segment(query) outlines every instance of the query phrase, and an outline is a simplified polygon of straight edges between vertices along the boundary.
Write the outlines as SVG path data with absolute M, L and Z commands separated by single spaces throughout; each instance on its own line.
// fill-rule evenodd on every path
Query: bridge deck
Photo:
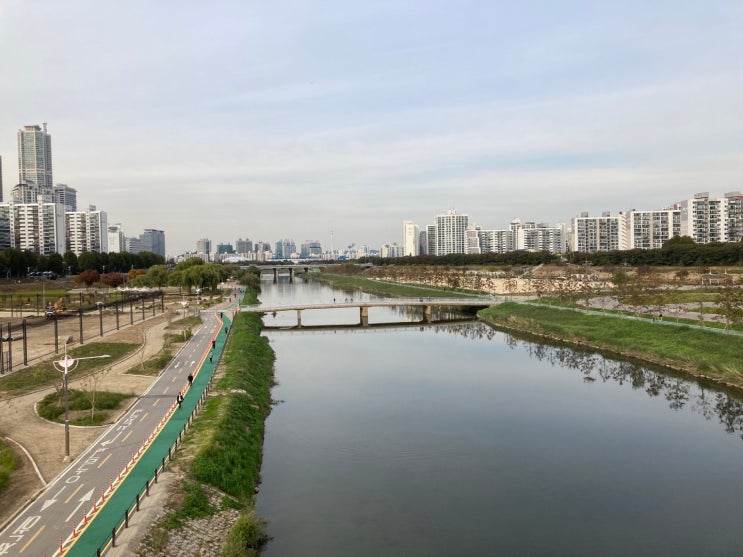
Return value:
M 356 308 L 383 307 L 397 307 L 401 306 L 416 307 L 488 307 L 500 303 L 502 298 L 424 298 L 406 299 L 402 298 L 389 300 L 372 300 L 350 301 L 308 304 L 295 304 L 275 306 L 241 306 L 240 311 L 256 313 L 266 313 L 284 311 L 321 309 Z

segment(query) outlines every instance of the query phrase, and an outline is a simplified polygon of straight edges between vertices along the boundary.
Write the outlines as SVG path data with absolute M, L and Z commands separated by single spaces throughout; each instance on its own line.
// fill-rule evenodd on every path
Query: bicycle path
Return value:
M 232 323 L 226 312 L 235 305 L 230 304 L 214 312 L 219 316 L 220 326 L 211 345 L 205 350 L 193 376 L 193 383 L 186 392 L 180 407 L 175 403 L 159 429 L 141 454 L 122 476 L 120 481 L 114 482 L 113 490 L 105 495 L 105 503 L 82 529 L 69 538 L 62 554 L 74 557 L 92 557 L 100 550 L 102 555 L 110 545 L 113 531 L 117 536 L 123 526 L 126 514 L 136 507 L 137 495 L 144 496 L 152 482 L 155 472 L 167 464 L 169 453 L 184 432 L 198 405 L 204 398 L 228 336 L 228 329 Z

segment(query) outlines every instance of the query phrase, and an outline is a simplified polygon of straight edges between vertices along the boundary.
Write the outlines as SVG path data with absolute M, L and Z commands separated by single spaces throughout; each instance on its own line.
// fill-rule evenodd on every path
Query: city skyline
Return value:
M 450 2 L 360 5 L 332 3 L 315 8 L 296 2 L 256 6 L 227 2 L 214 7 L 184 1 L 176 11 L 141 1 L 103 7 L 88 1 L 24 3 L 12 0 L 0 6 L 0 46 L 4 61 L 0 93 L 0 149 L 5 195 L 18 182 L 16 133 L 25 126 L 47 122 L 54 141 L 54 180 L 79 190 L 80 206 L 97 205 L 128 230 L 161 229 L 167 232 L 169 255 L 192 250 L 200 238 L 231 242 L 241 237 L 272 243 L 283 237 L 329 244 L 332 232 L 336 248 L 353 242 L 374 246 L 401 241 L 400 222 L 410 219 L 423 227 L 449 208 L 472 214 L 474 224 L 499 228 L 517 217 L 538 222 L 567 223 L 578 213 L 660 208 L 703 191 L 742 191 L 743 136 L 740 101 L 743 85 L 738 59 L 742 46 L 743 7 L 737 2 L 655 5 L 633 2 L 617 5 L 570 2 L 536 8 L 509 2 Z M 28 20 L 44 32 L 27 41 Z

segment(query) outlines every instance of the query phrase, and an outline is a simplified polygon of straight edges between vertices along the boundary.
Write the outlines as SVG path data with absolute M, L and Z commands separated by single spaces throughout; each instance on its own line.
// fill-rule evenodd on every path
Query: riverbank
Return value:
M 651 322 L 614 316 L 592 315 L 576 311 L 551 307 L 508 302 L 478 312 L 479 317 L 494 326 L 583 347 L 616 354 L 661 366 L 696 377 L 712 380 L 729 387 L 743 389 L 743 345 L 738 338 L 719 332 L 707 331 L 659 321 Z
M 270 389 L 273 385 L 273 370 L 274 354 L 266 338 L 261 336 L 262 324 L 260 317 L 254 314 L 238 313 L 230 329 L 230 335 L 215 377 L 215 382 L 202 412 L 195 420 L 174 463 L 177 480 L 171 483 L 165 513 L 150 528 L 134 554 L 141 555 L 221 555 L 225 557 L 254 556 L 265 541 L 262 521 L 255 515 L 254 500 L 259 480 L 265 420 L 271 409 Z M 257 303 L 257 293 L 248 290 L 242 303 Z

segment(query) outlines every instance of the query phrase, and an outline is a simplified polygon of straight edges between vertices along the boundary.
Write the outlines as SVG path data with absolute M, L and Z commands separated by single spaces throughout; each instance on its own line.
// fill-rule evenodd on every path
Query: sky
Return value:
M 5 195 L 17 181 L 17 131 L 25 125 L 47 123 L 52 139 L 54 181 L 78 189 L 78 208 L 93 204 L 108 213 L 109 223 L 122 223 L 127 236 L 138 236 L 144 228 L 164 229 L 168 255 L 194 250 L 200 237 L 227 244 L 241 238 L 274 243 L 281 238 L 321 241 L 324 248 L 366 244 L 402 243 L 402 222 L 409 219 L 424 227 L 449 209 L 468 214 L 470 222 L 488 229 L 506 228 L 512 219 L 565 224 L 579 214 L 662 208 L 705 190 L 715 197 L 743 188 L 743 4 L 740 0 L 598 1 L 546 0 L 375 0 L 176 1 L 0 0 L 0 147 Z

